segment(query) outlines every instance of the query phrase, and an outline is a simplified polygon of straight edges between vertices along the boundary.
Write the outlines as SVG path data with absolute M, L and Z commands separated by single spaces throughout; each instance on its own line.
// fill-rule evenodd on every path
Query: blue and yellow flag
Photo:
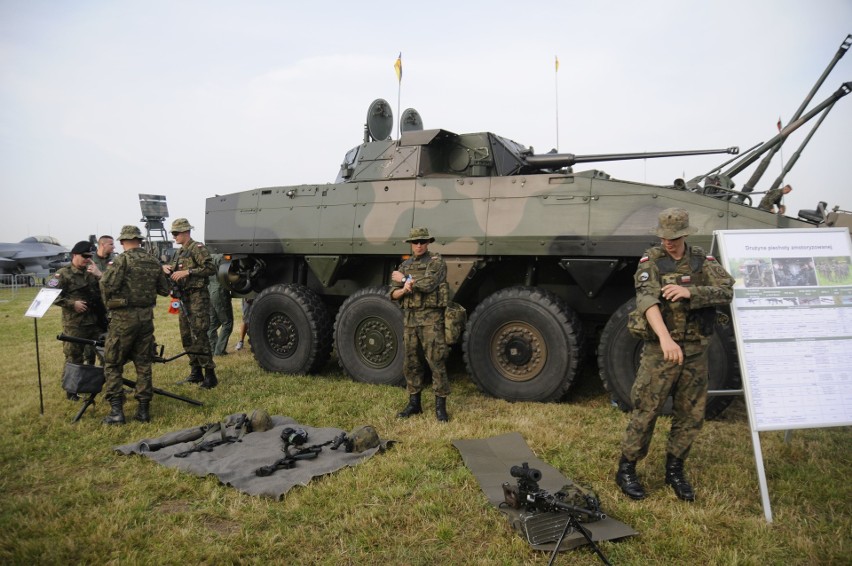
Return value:
M 402 74 L 402 69 L 401 52 L 400 52 L 398 57 L 394 64 L 394 68 L 399 82 L 401 82 Z

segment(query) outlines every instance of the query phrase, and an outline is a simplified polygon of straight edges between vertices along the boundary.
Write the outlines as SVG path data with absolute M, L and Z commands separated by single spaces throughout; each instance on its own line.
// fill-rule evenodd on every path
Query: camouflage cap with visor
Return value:
M 430 235 L 428 228 L 424 227 L 416 227 L 411 229 L 409 237 L 404 242 L 410 243 L 415 241 L 424 240 L 430 243 L 434 242 L 435 238 Z
M 659 214 L 657 227 L 651 230 L 652 233 L 663 239 L 672 240 L 697 232 L 697 228 L 689 225 L 689 214 L 685 209 L 679 208 L 670 208 L 664 210 Z

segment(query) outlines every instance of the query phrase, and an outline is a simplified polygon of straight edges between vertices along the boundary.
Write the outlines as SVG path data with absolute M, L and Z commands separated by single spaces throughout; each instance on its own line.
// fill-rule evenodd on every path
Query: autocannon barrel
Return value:
M 534 168 L 551 169 L 571 166 L 578 163 L 584 163 L 628 160 L 698 155 L 723 154 L 738 155 L 739 147 L 733 146 L 728 148 L 721 149 L 699 150 L 652 152 L 579 155 L 566 153 L 562 154 L 556 153 L 552 154 L 532 155 L 525 157 L 526 164 Z

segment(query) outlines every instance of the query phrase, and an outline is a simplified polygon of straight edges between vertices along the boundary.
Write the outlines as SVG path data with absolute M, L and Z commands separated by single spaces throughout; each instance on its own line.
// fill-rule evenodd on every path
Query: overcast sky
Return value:
M 427 128 L 443 128 L 457 133 L 491 131 L 544 153 L 557 146 L 560 151 L 581 154 L 718 148 L 737 145 L 744 149 L 775 136 L 778 117 L 786 123 L 828 65 L 852 27 L 852 0 L 564 1 L 298 2 L 207 0 L 86 1 L 0 0 L 0 242 L 15 242 L 31 235 L 53 235 L 68 247 L 91 234 L 117 234 L 124 223 L 142 226 L 138 193 L 165 194 L 171 219 L 187 217 L 196 228 L 192 236 L 203 240 L 205 198 L 262 186 L 333 182 L 346 151 L 362 142 L 367 105 L 375 98 L 386 98 L 394 109 L 417 108 Z M 852 211 L 852 95 L 838 102 L 787 178 L 796 190 L 786 198 L 789 212 L 813 208 L 820 199 Z M 663 184 L 705 173 L 724 160 L 724 155 L 578 166 L 574 169 L 599 168 L 618 178 Z M 852 78 L 852 54 L 842 58 L 814 99 L 812 107 Z M 765 190 L 782 169 L 778 156 L 755 190 Z M 783 146 L 786 160 L 810 128 L 806 125 Z M 400 102 L 393 64 L 400 51 L 404 62 Z M 739 188 L 747 181 L 750 170 L 734 178 Z

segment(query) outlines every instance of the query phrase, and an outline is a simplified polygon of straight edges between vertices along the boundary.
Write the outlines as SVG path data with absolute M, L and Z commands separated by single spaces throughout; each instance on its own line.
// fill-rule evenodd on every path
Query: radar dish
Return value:
M 376 99 L 371 104 L 368 110 L 367 119 L 367 130 L 371 138 L 375 141 L 379 141 L 388 139 L 392 130 L 393 122 L 393 117 L 390 105 L 383 99 Z
M 400 128 L 401 132 L 414 131 L 419 131 L 423 130 L 423 123 L 421 117 L 417 111 L 412 108 L 407 108 L 402 115 Z

